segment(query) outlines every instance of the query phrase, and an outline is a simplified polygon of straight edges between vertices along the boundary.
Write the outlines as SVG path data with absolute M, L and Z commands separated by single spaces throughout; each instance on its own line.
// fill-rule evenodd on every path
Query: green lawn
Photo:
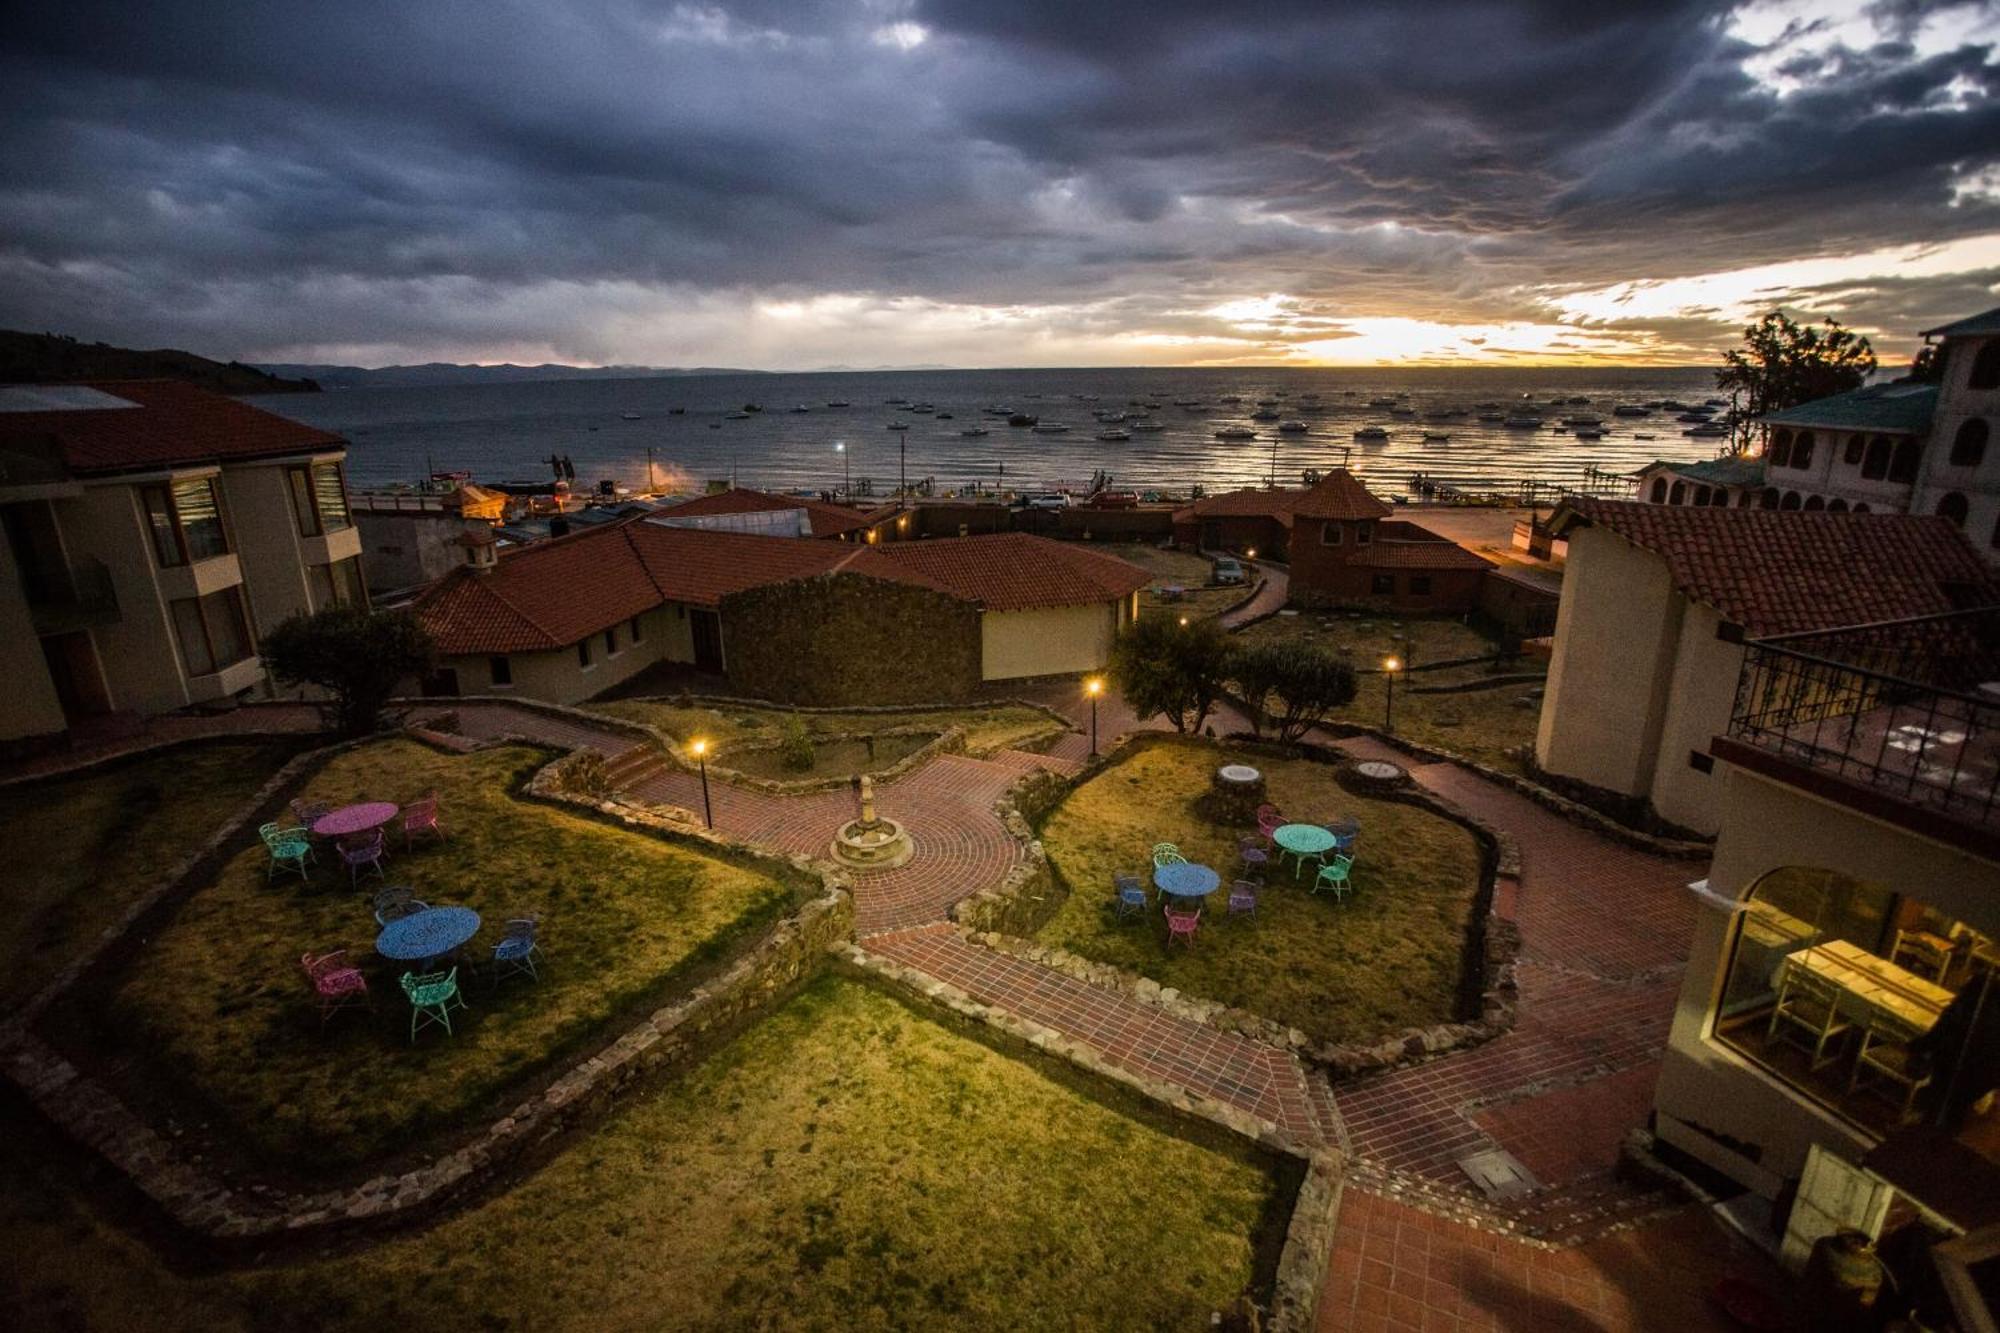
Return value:
M 1393 654 L 1410 666 L 1493 654 L 1495 642 L 1457 617 L 1416 616 L 1304 610 L 1295 615 L 1280 614 L 1243 629 L 1237 637 L 1243 642 L 1303 642 L 1347 657 L 1358 671 L 1379 668 L 1383 659 Z
M 1275 1240 L 1286 1219 L 1278 1175 L 1250 1147 L 1218 1132 L 1187 1138 L 1146 1109 L 1133 1116 L 1084 1091 L 1077 1075 L 1047 1063 L 1003 1055 L 973 1035 L 920 1016 L 871 985 L 827 976 L 687 1075 L 641 1095 L 513 1188 L 439 1224 L 343 1255 L 254 1272 L 180 1277 L 49 1178 L 55 1168 L 6 1136 L 0 1163 L 17 1186 L 0 1193 L 0 1242 L 19 1262 L 0 1272 L 0 1313 L 16 1328 L 264 1327 L 281 1310 L 291 1325 L 330 1328 L 852 1329 L 1209 1328 L 1209 1316 L 1259 1279 L 1258 1242 Z
M 227 817 L 239 810 L 286 761 L 314 742 L 299 738 L 187 746 L 74 777 L 41 780 L 0 791 L 0 845 L 7 847 L 8 890 L 0 896 L 0 1000 L 23 1001 L 81 953 L 92 948 L 105 929 L 174 862 L 196 850 Z
M 937 709 L 915 709 L 886 713 L 819 712 L 792 713 L 785 709 L 744 706 L 721 709 L 686 707 L 656 700 L 621 700 L 590 703 L 592 709 L 655 726 L 682 743 L 700 736 L 723 752 L 716 762 L 728 764 L 727 746 L 743 741 L 776 739 L 785 720 L 796 715 L 813 734 L 866 733 L 899 726 L 966 727 L 968 751 L 977 755 L 1013 746 L 1055 725 L 1055 720 L 1039 710 L 1010 705 Z
M 1209 586 L 1212 570 L 1211 562 L 1205 557 L 1188 551 L 1161 548 L 1148 543 L 1118 543 L 1097 548 L 1138 565 L 1153 577 L 1142 595 L 1141 615 L 1184 615 L 1192 617 L 1215 615 L 1244 598 L 1249 592 L 1249 585 Z M 1187 590 L 1178 600 L 1167 601 L 1158 590 L 1169 583 Z
M 395 738 L 338 755 L 306 785 L 307 796 L 340 805 L 359 798 L 404 800 L 436 788 L 451 841 L 394 851 L 388 882 L 412 885 L 426 903 L 472 906 L 484 920 L 468 956 L 483 959 L 509 915 L 540 913 L 549 962 L 539 983 L 515 977 L 494 988 L 461 975 L 471 1007 L 450 1037 L 435 1028 L 407 1044 L 408 1006 L 395 980 L 406 968 L 373 952 L 372 876 L 353 889 L 331 850 L 309 885 L 283 875 L 267 885 L 265 852 L 252 832 L 212 885 L 199 889 L 134 959 L 109 998 L 109 1029 L 150 1053 L 162 1070 L 223 1112 L 242 1146 L 297 1168 L 352 1166 L 461 1120 L 519 1078 L 606 1032 L 607 1019 L 784 909 L 791 891 L 769 877 L 687 848 L 511 796 L 511 790 L 549 756 L 540 750 L 507 746 L 458 757 Z M 323 1032 L 300 969 L 300 954 L 344 947 L 369 976 L 376 1012 L 338 1014 Z
M 1048 856 L 1072 891 L 1038 939 L 1140 973 L 1193 996 L 1222 1001 L 1301 1029 L 1316 1040 L 1354 1042 L 1407 1026 L 1451 1020 L 1479 864 L 1477 846 L 1466 829 L 1418 808 L 1353 795 L 1338 786 L 1328 765 L 1254 755 L 1245 760 L 1265 771 L 1272 803 L 1305 822 L 1349 814 L 1361 822 L 1352 894 L 1344 901 L 1307 892 L 1307 879 L 1275 869 L 1254 918 L 1225 916 L 1227 885 L 1238 874 L 1237 839 L 1249 830 L 1211 825 L 1191 808 L 1214 768 L 1232 754 L 1229 747 L 1178 741 L 1144 747 L 1075 790 L 1044 822 L 1041 837 Z M 1113 910 L 1113 874 L 1136 873 L 1151 887 L 1150 847 L 1161 840 L 1176 843 L 1187 858 L 1221 870 L 1225 887 L 1209 899 L 1194 947 L 1166 950 L 1164 924 L 1155 905 L 1141 920 L 1119 919 Z

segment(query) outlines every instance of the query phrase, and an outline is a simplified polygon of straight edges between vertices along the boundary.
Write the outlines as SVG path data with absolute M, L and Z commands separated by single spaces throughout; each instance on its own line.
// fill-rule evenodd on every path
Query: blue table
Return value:
M 1163 892 L 1175 898 L 1190 899 L 1202 898 L 1216 890 L 1220 884 L 1219 872 L 1209 867 L 1189 862 L 1177 862 L 1157 867 L 1154 875 L 1156 886 Z
M 462 907 L 438 907 L 427 909 L 391 922 L 382 929 L 377 938 L 376 949 L 381 956 L 400 961 L 423 961 L 443 957 L 473 938 L 481 924 L 479 915 L 471 909 Z

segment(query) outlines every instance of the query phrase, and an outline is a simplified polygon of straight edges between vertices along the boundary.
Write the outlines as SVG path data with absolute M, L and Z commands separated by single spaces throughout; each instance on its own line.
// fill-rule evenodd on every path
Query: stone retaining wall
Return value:
M 848 788 L 853 775 L 842 774 L 796 779 L 773 779 L 757 777 L 727 766 L 724 761 L 732 754 L 777 750 L 783 746 L 782 738 L 737 743 L 716 752 L 708 767 L 710 777 L 745 789 L 771 795 L 798 795 Z M 868 772 L 878 785 L 903 776 L 938 755 L 964 753 L 966 732 L 963 727 L 953 726 L 935 734 L 932 740 L 887 766 Z M 884 729 L 877 732 L 845 732 L 813 735 L 813 744 L 850 742 L 875 737 L 931 733 L 929 728 L 918 724 Z

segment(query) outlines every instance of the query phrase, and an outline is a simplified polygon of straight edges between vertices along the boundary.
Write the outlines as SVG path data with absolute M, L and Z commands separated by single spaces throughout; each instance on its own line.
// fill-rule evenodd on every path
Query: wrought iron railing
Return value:
M 2000 606 L 1913 619 L 1773 637 L 1748 642 L 1727 736 L 1794 761 L 1975 822 L 1991 822 L 2000 799 Z

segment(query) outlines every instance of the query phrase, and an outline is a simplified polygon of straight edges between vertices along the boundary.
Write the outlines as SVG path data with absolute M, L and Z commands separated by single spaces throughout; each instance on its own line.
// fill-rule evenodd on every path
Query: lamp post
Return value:
M 1393 732 L 1394 682 L 1397 673 L 1401 668 L 1402 664 L 1399 658 L 1391 656 L 1384 660 L 1383 665 L 1387 689 L 1385 711 L 1385 730 Z
M 1090 701 L 1091 723 L 1091 743 L 1090 756 L 1094 758 L 1098 755 L 1098 701 L 1103 689 L 1103 682 L 1101 678 L 1093 677 L 1086 681 L 1085 689 Z
M 836 452 L 840 454 L 843 465 L 843 493 L 851 495 L 851 467 L 848 456 L 846 443 L 842 440 L 835 443 Z
M 712 830 L 713 826 L 712 807 L 708 780 L 706 775 L 705 756 L 708 745 L 706 739 L 695 739 L 691 747 L 698 761 L 703 795 L 705 823 L 706 827 Z

